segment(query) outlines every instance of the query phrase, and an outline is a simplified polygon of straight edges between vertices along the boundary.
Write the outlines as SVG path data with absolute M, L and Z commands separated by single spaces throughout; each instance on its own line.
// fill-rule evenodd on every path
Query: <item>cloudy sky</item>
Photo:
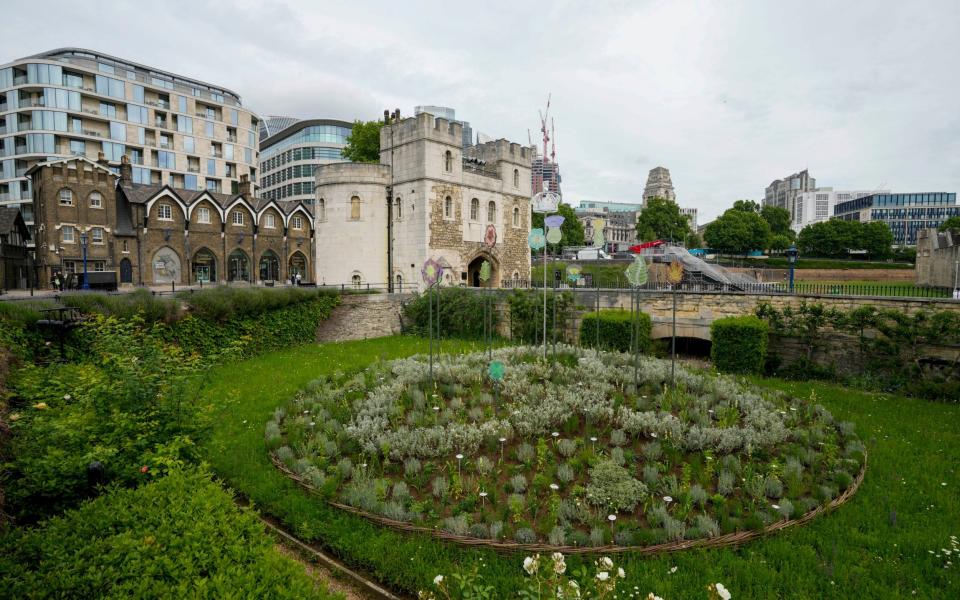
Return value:
M 601 2 L 305 2 L 258 1 L 168 2 L 98 2 L 98 10 L 83 2 L 12 3 L 5 7 L 0 46 L 0 62 L 61 46 L 86 47 L 227 87 L 241 94 L 246 105 L 261 114 L 373 120 L 388 106 L 410 116 L 416 104 L 447 105 L 484 134 L 526 143 L 528 128 L 537 140 L 538 112 L 551 92 L 565 200 L 638 201 L 649 170 L 659 164 L 670 169 L 681 205 L 699 207 L 703 224 L 740 198 L 760 199 L 769 181 L 807 167 L 822 187 L 906 191 L 960 191 L 960 1 L 851 1 Z

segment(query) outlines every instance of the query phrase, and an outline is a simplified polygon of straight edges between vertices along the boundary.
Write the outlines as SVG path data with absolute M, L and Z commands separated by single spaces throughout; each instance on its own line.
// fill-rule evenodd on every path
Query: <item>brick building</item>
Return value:
M 82 274 L 82 236 L 86 236 L 88 272 L 114 272 L 120 285 L 141 285 L 215 283 L 285 281 L 300 273 L 302 283 L 313 281 L 314 225 L 310 208 L 300 202 L 270 201 L 253 197 L 248 177 L 241 177 L 238 195 L 172 188 L 168 185 L 144 185 L 132 183 L 132 166 L 124 156 L 117 174 L 105 161 L 95 162 L 81 156 L 40 163 L 29 170 L 33 188 L 36 219 L 36 264 L 40 286 L 49 285 L 56 272 Z

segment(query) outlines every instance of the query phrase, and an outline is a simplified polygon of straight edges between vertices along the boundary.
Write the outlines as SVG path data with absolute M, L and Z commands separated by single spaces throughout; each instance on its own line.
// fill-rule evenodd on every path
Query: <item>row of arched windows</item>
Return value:
M 474 221 L 479 221 L 480 202 L 478 198 L 472 198 L 470 208 L 470 219 Z M 444 218 L 449 219 L 454 219 L 453 205 L 453 201 L 451 197 L 447 196 L 444 202 Z M 487 205 L 487 223 L 494 223 L 496 220 L 496 213 L 497 209 L 495 201 L 489 201 Z M 513 207 L 513 217 L 512 221 L 513 227 L 521 227 L 520 211 L 519 207 Z

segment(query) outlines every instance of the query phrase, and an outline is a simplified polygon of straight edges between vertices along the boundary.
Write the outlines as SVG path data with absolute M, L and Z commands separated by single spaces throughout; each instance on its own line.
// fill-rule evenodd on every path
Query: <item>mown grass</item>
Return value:
M 723 582 L 736 598 L 939 598 L 960 596 L 960 559 L 944 569 L 948 557 L 932 555 L 949 546 L 949 535 L 960 535 L 960 504 L 958 498 L 960 455 L 960 410 L 958 406 L 856 391 L 828 384 L 757 380 L 759 384 L 807 398 L 812 394 L 840 419 L 855 421 L 869 451 L 869 466 L 865 481 L 854 498 L 838 510 L 803 527 L 737 548 L 693 551 L 651 558 L 629 555 L 616 559 L 626 570 L 628 591 L 654 592 L 666 598 L 704 598 L 708 582 Z M 419 338 L 397 337 L 295 348 L 214 369 L 205 394 L 217 402 L 218 414 L 206 450 L 211 465 L 230 485 L 250 498 L 260 509 L 281 519 L 295 534 L 308 541 L 318 541 L 350 564 L 363 568 L 389 586 L 409 593 L 428 586 L 435 575 L 468 569 L 483 559 L 480 574 L 497 589 L 496 597 L 514 597 L 523 580 L 522 556 L 502 556 L 489 551 L 466 549 L 427 538 L 393 532 L 331 508 L 300 490 L 276 471 L 265 455 L 263 428 L 272 411 L 319 374 L 360 368 L 369 362 L 427 351 L 428 341 Z M 443 341 L 444 352 L 460 352 L 474 347 L 468 343 Z M 572 557 L 567 564 L 575 569 L 582 561 Z

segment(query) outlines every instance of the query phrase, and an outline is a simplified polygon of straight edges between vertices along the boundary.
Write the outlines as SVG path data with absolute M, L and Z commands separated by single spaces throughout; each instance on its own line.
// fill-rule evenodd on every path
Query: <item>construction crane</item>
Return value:
M 544 111 L 537 111 L 540 119 L 543 147 L 543 152 L 541 162 L 541 170 L 539 182 L 540 184 L 540 191 L 545 191 L 548 186 L 545 186 L 546 174 L 546 168 L 548 144 L 551 138 L 552 128 L 552 119 L 551 122 L 551 132 L 548 132 L 547 125 L 547 120 L 549 117 L 550 104 L 552 94 L 548 92 L 548 97 L 546 107 Z

